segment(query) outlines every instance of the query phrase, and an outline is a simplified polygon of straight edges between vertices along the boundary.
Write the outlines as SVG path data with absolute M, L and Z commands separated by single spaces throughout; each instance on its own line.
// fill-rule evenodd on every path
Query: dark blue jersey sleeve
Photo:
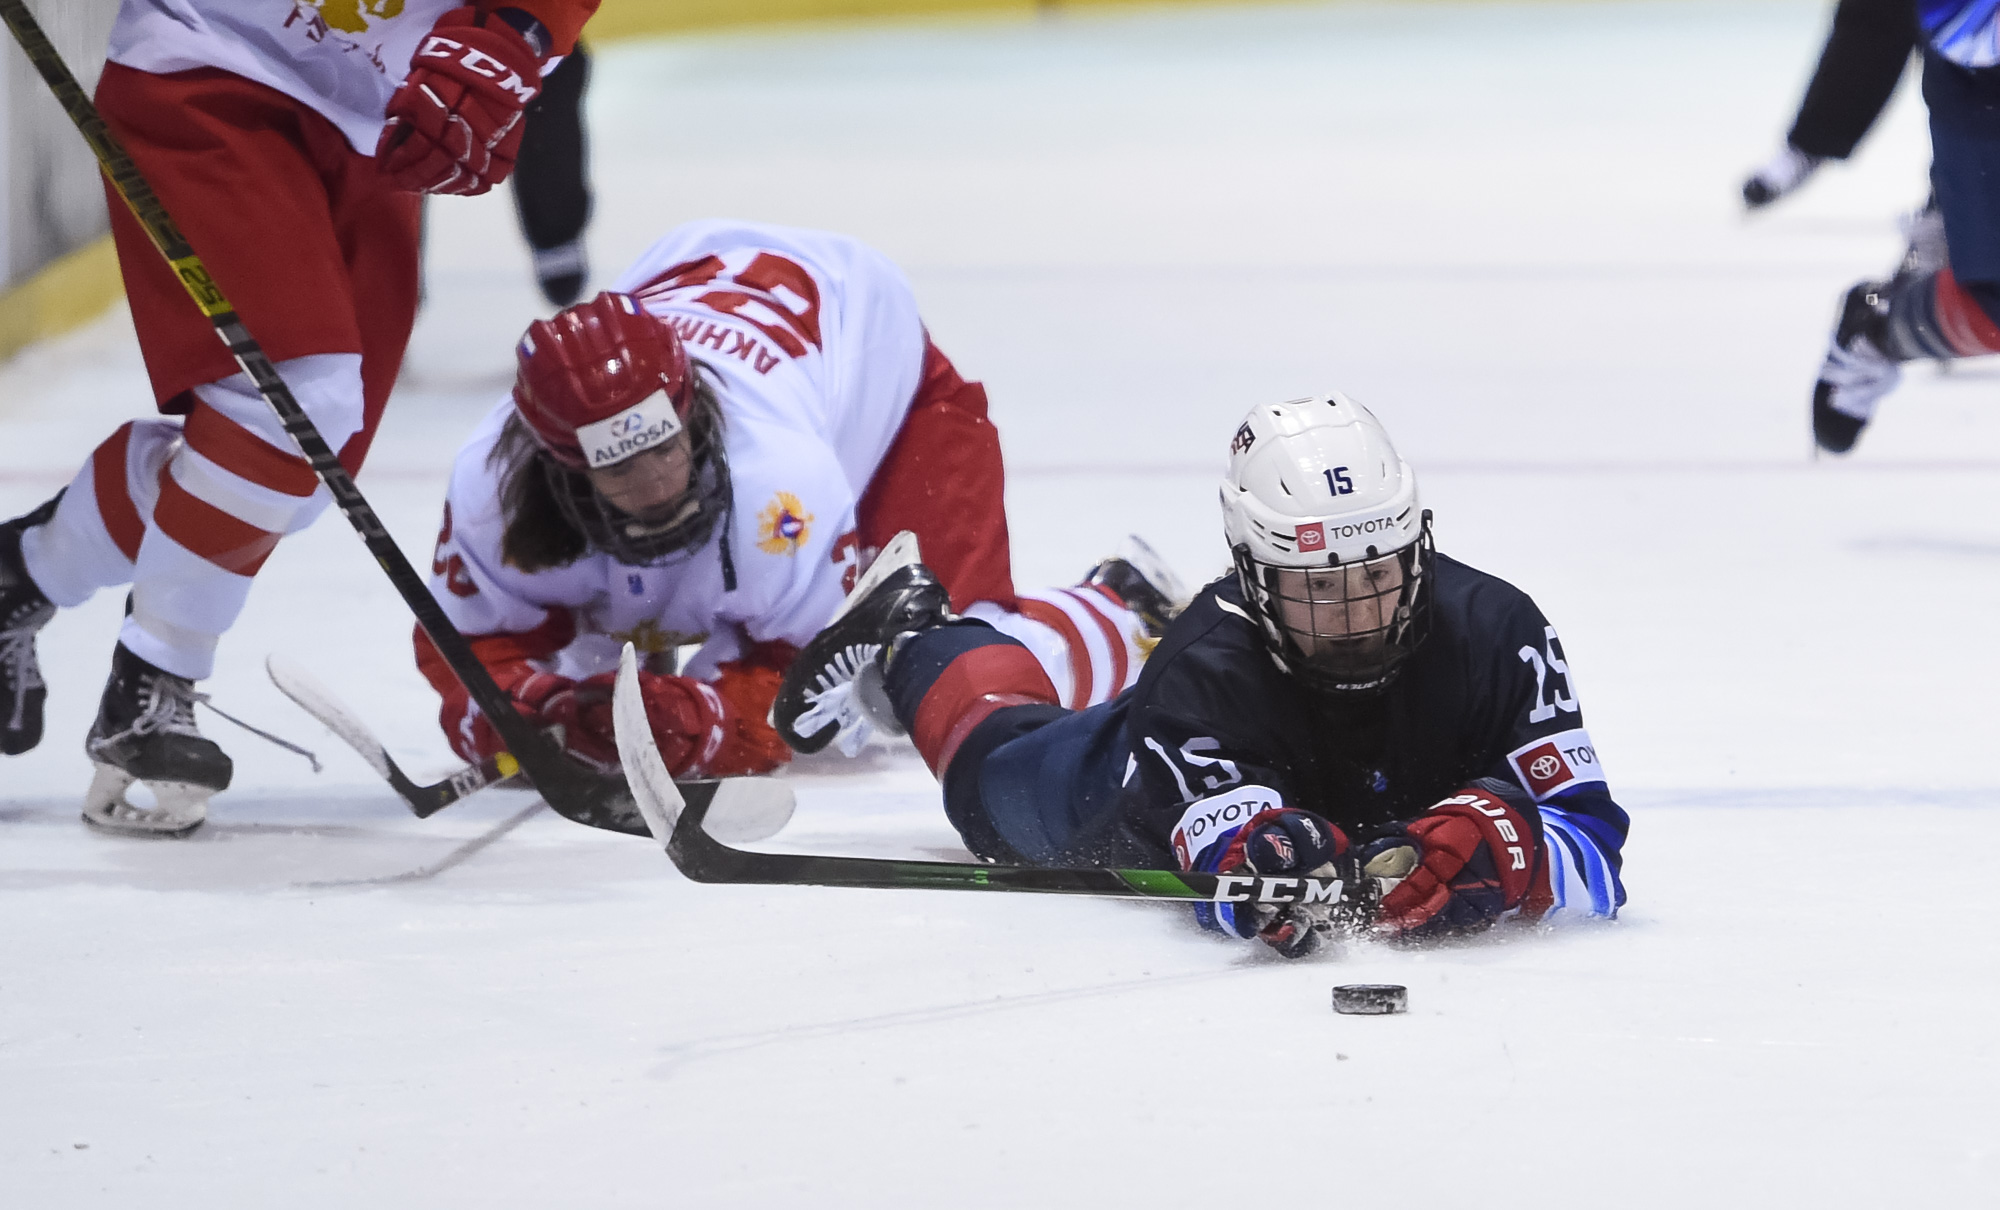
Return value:
M 1630 825 L 1626 812 L 1614 801 L 1594 742 L 1586 728 L 1574 676 L 1559 634 L 1526 595 L 1493 581 L 1510 599 L 1471 612 L 1490 624 L 1492 632 L 1472 647 L 1492 663 L 1482 680 L 1493 689 L 1496 720 L 1504 729 L 1503 756 L 1485 771 L 1483 784 L 1537 814 L 1548 856 L 1555 906 L 1610 917 L 1626 899 L 1621 879 L 1622 849 Z

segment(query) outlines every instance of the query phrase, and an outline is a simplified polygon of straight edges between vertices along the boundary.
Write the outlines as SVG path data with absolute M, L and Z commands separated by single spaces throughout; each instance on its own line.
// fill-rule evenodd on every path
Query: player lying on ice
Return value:
M 432 590 L 500 683 L 532 718 L 560 728 L 568 752 L 609 772 L 618 768 L 610 711 L 612 670 L 626 641 L 652 660 L 642 685 L 660 752 L 675 777 L 768 772 L 791 756 L 766 720 L 781 678 L 798 648 L 825 626 L 882 543 L 902 529 L 918 534 L 950 606 L 1015 636 L 1072 706 L 1104 702 L 1137 679 L 1143 636 L 1159 633 L 1183 594 L 1169 572 L 1135 539 L 1073 588 L 1017 595 L 1011 577 L 1000 448 L 982 386 L 964 381 L 927 336 L 906 280 L 884 256 L 845 236 L 711 221 L 671 231 L 607 293 L 533 325 L 520 344 L 517 385 L 458 454 L 433 567 Z M 457 752 L 471 760 L 497 752 L 500 740 L 420 631 L 418 663 L 444 699 L 441 721 Z M 701 644 L 683 675 L 674 675 L 675 648 Z
M 1379 927 L 1405 937 L 1478 930 L 1507 915 L 1539 916 L 1555 906 L 1610 917 L 1625 900 L 1619 872 L 1628 816 L 1611 798 L 1582 719 L 1561 643 L 1532 601 L 1515 587 L 1435 552 L 1414 478 L 1375 417 L 1342 395 L 1255 408 L 1236 432 L 1221 501 L 1237 572 L 1208 586 L 1172 623 L 1132 689 L 1084 711 L 1065 709 L 1039 664 L 1018 642 L 976 619 L 957 616 L 912 542 L 901 540 L 870 570 L 836 621 L 806 647 L 786 677 L 773 716 L 781 735 L 804 752 L 868 729 L 885 704 L 942 784 L 946 813 L 972 853 L 1006 864 L 1196 869 L 1211 872 L 1382 878 Z M 1332 905 L 1197 904 L 1200 923 L 1298 956 L 1314 949 Z

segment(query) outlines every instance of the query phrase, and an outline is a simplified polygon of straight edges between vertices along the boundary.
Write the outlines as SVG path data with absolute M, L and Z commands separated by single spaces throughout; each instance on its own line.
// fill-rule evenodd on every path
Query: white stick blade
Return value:
M 363 757 L 379 776 L 390 779 L 391 763 L 385 747 L 369 728 L 302 667 L 276 653 L 267 656 L 267 673 L 276 687 L 296 704 L 319 721 Z
M 614 731 L 621 764 L 634 799 L 656 840 L 664 847 L 672 835 L 685 803 L 657 750 L 638 680 L 637 659 L 633 644 L 625 643 L 614 688 L 613 707 Z

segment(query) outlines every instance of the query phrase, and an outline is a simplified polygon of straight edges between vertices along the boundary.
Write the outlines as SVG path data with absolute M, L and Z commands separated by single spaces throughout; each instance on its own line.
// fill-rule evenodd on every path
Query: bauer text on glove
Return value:
M 1469 788 L 1444 799 L 1416 818 L 1391 827 L 1386 833 L 1362 846 L 1358 854 L 1361 873 L 1392 885 L 1380 901 L 1378 924 L 1388 931 L 1413 937 L 1485 929 L 1504 913 L 1518 908 L 1538 916 L 1547 906 L 1547 874 L 1537 834 L 1520 812 L 1500 797 Z

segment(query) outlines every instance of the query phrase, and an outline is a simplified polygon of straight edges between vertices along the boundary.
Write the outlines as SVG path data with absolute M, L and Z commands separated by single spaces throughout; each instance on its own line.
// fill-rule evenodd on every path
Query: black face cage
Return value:
M 1281 615 L 1281 572 L 1314 572 L 1322 569 L 1281 567 L 1256 561 L 1245 544 L 1234 547 L 1233 554 L 1243 594 L 1260 622 L 1267 648 L 1284 668 L 1310 689 L 1333 694 L 1364 694 L 1386 687 L 1428 634 L 1430 593 L 1426 588 L 1434 563 L 1430 511 L 1424 511 L 1418 540 L 1386 557 L 1399 560 L 1403 577 L 1392 610 L 1377 612 L 1386 593 L 1291 600 L 1305 607 L 1314 648 L 1309 654 Z M 1387 611 L 1388 623 L 1356 630 L 1350 624 L 1356 609 L 1366 610 L 1371 619 Z M 1327 569 L 1360 567 L 1375 560 L 1357 560 L 1343 564 L 1330 559 Z
M 566 521 L 576 528 L 593 548 L 628 566 L 657 566 L 703 548 L 719 525 L 725 524 L 732 510 L 731 479 L 721 445 L 721 418 L 699 397 L 688 421 L 692 473 L 687 491 L 657 516 L 635 517 L 618 509 L 598 493 L 585 472 L 562 466 L 546 456 L 538 457 L 553 496 Z

